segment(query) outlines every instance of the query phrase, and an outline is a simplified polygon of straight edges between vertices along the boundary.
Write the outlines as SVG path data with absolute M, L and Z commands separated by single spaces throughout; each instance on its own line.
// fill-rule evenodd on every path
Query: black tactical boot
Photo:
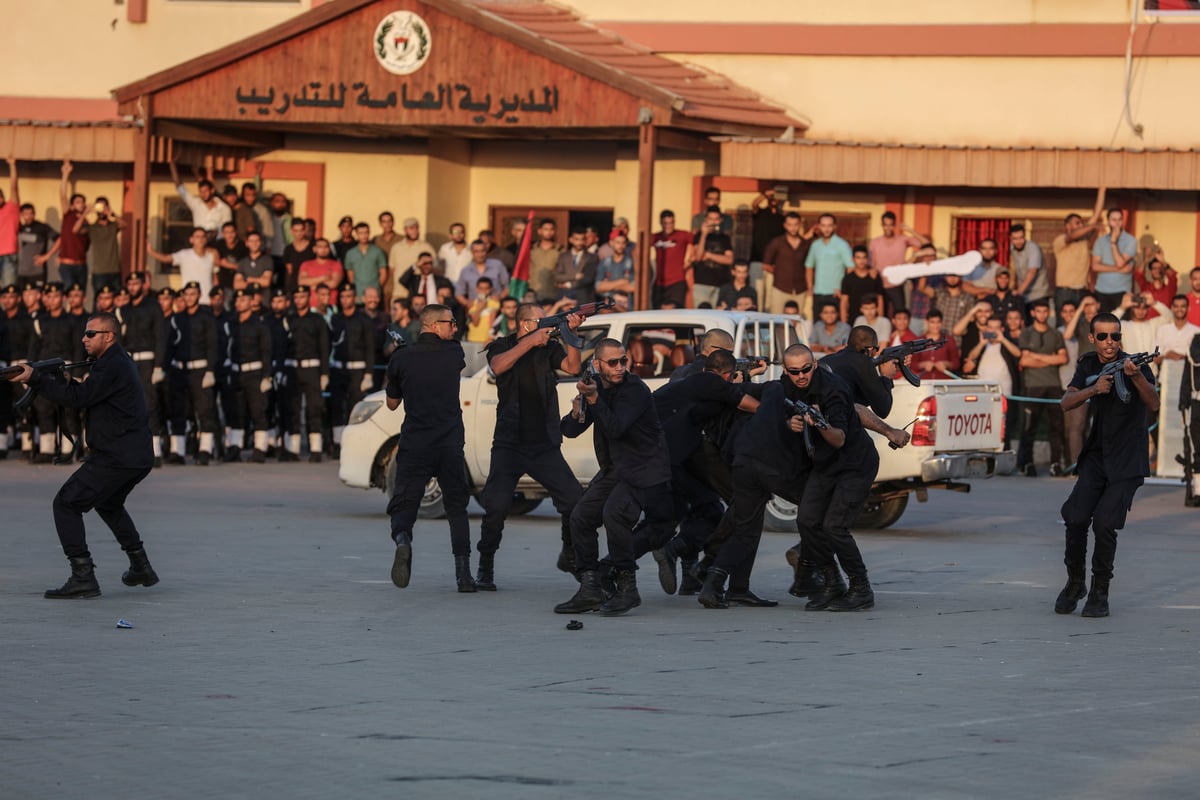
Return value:
M 653 550 L 651 554 L 658 566 L 658 577 L 663 591 L 669 595 L 675 594 L 678 588 L 678 581 L 676 565 L 677 560 L 673 550 L 673 540 L 659 549 Z
M 581 586 L 570 600 L 555 606 L 554 613 L 571 614 L 588 612 L 599 609 L 606 599 L 600 587 L 598 574 L 594 569 L 577 574 Z
M 557 559 L 556 566 L 559 571 L 572 574 L 578 579 L 574 549 L 570 544 L 563 544 L 562 548 Z
M 599 564 L 598 571 L 599 581 L 601 589 L 606 599 L 610 598 L 617 593 L 616 576 L 616 572 L 609 562 L 602 560 Z
M 677 594 L 684 596 L 694 596 L 703 588 L 703 582 L 695 577 L 693 573 L 697 566 L 697 560 L 693 558 L 691 559 L 681 559 L 681 577 Z
M 728 574 L 725 570 L 711 565 L 707 571 L 702 588 L 698 597 L 698 602 L 705 607 L 711 609 L 724 609 L 730 607 L 724 596 L 725 582 Z
M 847 587 L 843 581 L 838 566 L 825 567 L 823 574 L 823 584 L 821 588 L 809 593 L 810 600 L 805 606 L 805 610 L 826 610 L 833 601 L 845 594 Z
M 1074 612 L 1080 600 L 1087 596 L 1086 577 L 1084 568 L 1068 568 L 1068 580 L 1065 586 L 1056 599 L 1054 610 L 1056 614 L 1070 614 Z
M 44 592 L 44 597 L 50 599 L 97 597 L 101 594 L 100 588 L 94 574 L 94 563 L 90 556 L 69 558 L 72 574 L 59 589 L 49 589 Z
M 392 583 L 399 588 L 405 588 L 409 585 L 411 569 L 412 547 L 411 533 L 401 532 L 394 537 L 396 544 L 395 554 L 391 572 Z
M 599 607 L 598 612 L 605 616 L 617 616 L 622 615 L 640 605 L 641 601 L 636 584 L 636 573 L 631 570 L 614 570 L 615 593 Z
M 127 552 L 130 564 L 130 569 L 123 573 L 121 580 L 125 586 L 139 586 L 149 587 L 158 583 L 159 579 L 148 560 L 144 546 L 140 546 Z
M 222 459 L 223 463 L 231 463 L 240 462 L 241 458 L 241 448 L 237 446 L 231 446 L 226 449 L 225 453 Z
M 494 582 L 494 564 L 495 552 L 480 552 L 479 557 L 479 564 L 475 581 L 476 588 L 481 591 L 496 591 L 496 586 Z
M 872 609 L 874 605 L 874 595 L 866 575 L 858 578 L 850 578 L 849 587 L 845 594 L 829 603 L 827 611 L 860 611 Z
M 477 586 L 471 574 L 470 559 L 470 555 L 454 555 L 457 591 L 461 593 L 473 593 L 477 592 Z
M 821 590 L 824 585 L 824 575 L 814 562 L 797 560 L 794 570 L 794 580 L 788 591 L 790 595 L 800 598 L 806 597 Z
M 1096 618 L 1109 616 L 1108 592 L 1109 588 L 1109 581 L 1100 579 L 1093 576 L 1090 591 L 1087 596 L 1087 600 L 1081 613 L 1081 617 Z

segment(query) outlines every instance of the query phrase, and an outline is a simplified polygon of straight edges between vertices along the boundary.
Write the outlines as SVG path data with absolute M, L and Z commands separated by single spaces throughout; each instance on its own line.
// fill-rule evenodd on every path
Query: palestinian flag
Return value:
M 533 232 L 535 211 L 531 209 L 528 214 L 527 223 L 510 279 L 508 290 L 508 295 L 517 299 L 520 304 L 529 286 L 530 272 L 530 260 L 531 244 Z

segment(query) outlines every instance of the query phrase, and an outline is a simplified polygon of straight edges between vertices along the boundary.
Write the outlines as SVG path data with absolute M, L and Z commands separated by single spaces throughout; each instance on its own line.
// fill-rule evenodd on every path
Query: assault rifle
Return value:
M 585 364 L 580 375 L 580 380 L 589 385 L 595 385 L 599 377 L 599 373 L 591 367 L 591 362 L 589 359 Z M 580 414 L 575 418 L 581 422 L 584 421 L 586 414 L 586 404 L 582 392 L 576 397 L 580 404 Z
M 1099 373 L 1088 378 L 1084 386 L 1093 386 L 1101 377 L 1108 376 L 1113 377 L 1114 381 L 1113 385 L 1120 402 L 1129 403 L 1132 398 L 1132 394 L 1126 381 L 1123 369 L 1126 358 L 1133 362 L 1138 369 L 1153 362 L 1159 355 L 1159 348 L 1157 347 L 1152 353 L 1123 354 L 1118 359 L 1103 366 Z
M 744 381 L 749 382 L 751 378 L 750 371 L 760 365 L 766 365 L 772 363 L 761 357 L 745 357 L 743 358 L 737 358 L 735 361 L 734 373 L 741 373 Z
M 789 411 L 791 416 L 811 417 L 813 421 L 811 427 L 815 427 L 820 430 L 826 430 L 831 426 L 819 410 L 801 400 L 792 400 L 785 397 L 784 402 L 785 408 Z M 815 452 L 809 425 L 807 419 L 803 432 L 805 447 L 808 454 L 811 458 Z
M 0 380 L 7 380 L 21 373 L 26 365 L 36 374 L 62 372 L 91 366 L 95 361 L 90 359 L 79 362 L 68 363 L 62 358 L 52 358 L 45 360 L 10 366 L 0 369 Z M 29 384 L 21 397 L 13 403 L 13 409 L 21 409 L 32 403 L 34 392 L 33 386 Z
M 393 346 L 393 351 L 407 346 L 407 343 L 403 335 L 402 329 L 397 323 L 393 322 L 387 327 L 386 332 Z
M 615 307 L 615 303 L 611 298 L 601 301 L 579 305 L 567 312 L 541 318 L 535 329 L 556 328 L 556 334 L 560 336 L 565 345 L 581 349 L 584 341 L 569 326 L 568 315 L 573 314 L 588 317 L 604 310 Z
M 927 338 L 919 338 L 881 350 L 873 360 L 875 367 L 890 362 L 896 362 L 905 378 L 910 384 L 917 387 L 921 385 L 920 378 L 904 363 L 904 359 L 917 353 L 941 347 L 946 343 L 945 339 L 938 341 Z

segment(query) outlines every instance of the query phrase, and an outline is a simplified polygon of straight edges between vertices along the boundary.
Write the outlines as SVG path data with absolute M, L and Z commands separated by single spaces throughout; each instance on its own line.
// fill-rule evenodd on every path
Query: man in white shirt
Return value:
M 450 240 L 439 248 L 437 261 L 440 273 L 453 283 L 457 282 L 463 268 L 472 261 L 471 249 L 465 238 L 466 231 L 464 223 L 454 223 L 449 230 Z
M 419 221 L 411 217 L 403 220 L 403 228 L 404 236 L 393 244 L 389 253 L 389 275 L 393 277 L 391 282 L 392 296 L 402 298 L 408 296 L 406 287 L 400 282 L 400 277 L 416 264 L 418 256 L 422 253 L 427 253 L 432 257 L 437 252 L 430 244 L 421 238 Z
M 1130 353 L 1150 352 L 1154 349 L 1157 338 L 1158 329 L 1171 321 L 1172 317 L 1169 308 L 1160 302 L 1155 301 L 1151 293 L 1146 292 L 1139 295 L 1126 294 L 1121 305 L 1115 312 L 1120 319 L 1127 309 L 1132 309 L 1132 319 L 1123 321 L 1121 331 L 1123 335 L 1122 349 Z M 1159 315 L 1150 319 L 1149 314 L 1152 307 Z
M 1170 323 L 1160 326 L 1156 334 L 1156 344 L 1162 351 L 1156 362 L 1160 364 L 1163 359 L 1174 360 L 1186 359 L 1193 337 L 1200 333 L 1200 327 L 1187 322 L 1189 303 L 1187 296 L 1181 294 L 1173 297 L 1170 309 L 1172 317 Z
M 161 263 L 179 267 L 182 286 L 194 282 L 200 285 L 200 304 L 209 305 L 209 297 L 214 281 L 214 273 L 217 268 L 218 254 L 216 250 L 208 245 L 207 233 L 204 228 L 198 226 L 193 229 L 190 239 L 192 247 L 167 254 L 156 252 L 147 239 L 147 253 Z
M 190 210 L 194 225 L 205 230 L 208 241 L 216 241 L 224 224 L 232 221 L 232 209 L 216 195 L 214 185 L 208 180 L 200 180 L 198 184 L 198 197 L 192 195 L 179 179 L 178 171 L 174 162 L 170 162 L 169 166 L 173 182 L 176 186 L 179 196 Z M 202 293 L 202 302 L 206 301 L 207 293 Z

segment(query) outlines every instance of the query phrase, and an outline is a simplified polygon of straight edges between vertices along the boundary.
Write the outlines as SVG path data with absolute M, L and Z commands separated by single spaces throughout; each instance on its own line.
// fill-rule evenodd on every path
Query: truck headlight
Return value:
M 384 403 L 379 400 L 364 400 L 357 403 L 353 408 L 349 417 L 348 424 L 351 425 L 361 424 L 371 418 L 380 408 Z

